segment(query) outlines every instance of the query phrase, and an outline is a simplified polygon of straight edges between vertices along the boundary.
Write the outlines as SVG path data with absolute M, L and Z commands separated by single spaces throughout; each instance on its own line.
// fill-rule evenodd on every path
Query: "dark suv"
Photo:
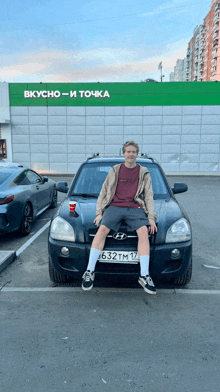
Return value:
M 124 157 L 99 157 L 97 153 L 82 163 L 77 172 L 69 188 L 66 182 L 57 182 L 57 190 L 68 194 L 53 218 L 50 227 L 48 244 L 49 254 L 49 272 L 51 280 L 56 283 L 65 283 L 75 278 L 80 279 L 86 269 L 92 241 L 98 229 L 93 222 L 96 215 L 96 202 L 103 183 L 111 167 L 124 161 Z M 187 191 L 187 185 L 183 183 L 175 183 L 173 188 L 171 188 L 161 167 L 157 161 L 143 154 L 136 161 L 139 165 L 147 167 L 150 172 L 154 194 L 155 211 L 157 215 L 157 233 L 149 237 L 150 243 L 150 273 L 151 277 L 170 281 L 175 284 L 186 285 L 190 281 L 192 273 L 192 248 L 191 227 L 188 217 L 173 194 L 181 193 Z M 96 265 L 96 273 L 110 274 L 139 275 L 140 270 L 137 249 L 137 231 L 130 232 L 122 220 L 120 230 L 116 233 L 111 230 L 106 239 L 105 247 Z M 70 212 L 69 201 L 77 201 L 75 212 Z

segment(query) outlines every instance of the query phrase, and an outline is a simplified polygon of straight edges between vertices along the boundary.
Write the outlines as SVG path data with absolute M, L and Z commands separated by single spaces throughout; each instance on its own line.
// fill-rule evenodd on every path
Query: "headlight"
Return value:
M 73 228 L 66 220 L 59 216 L 57 216 L 53 221 L 51 225 L 50 232 L 50 237 L 53 239 L 68 241 L 75 242 L 75 236 Z
M 172 225 L 168 230 L 166 236 L 166 243 L 170 243 L 183 242 L 187 241 L 191 239 L 191 231 L 189 223 L 185 218 L 181 218 Z

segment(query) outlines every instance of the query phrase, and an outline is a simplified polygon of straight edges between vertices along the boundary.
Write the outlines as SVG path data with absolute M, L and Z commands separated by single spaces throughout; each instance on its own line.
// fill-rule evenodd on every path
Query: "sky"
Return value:
M 28 82 L 138 82 L 151 78 L 160 81 L 160 72 L 157 67 L 162 60 L 163 81 L 169 81 L 169 75 L 173 70 L 177 59 L 185 57 L 188 43 L 196 26 L 202 24 L 205 17 L 210 9 L 211 0 L 135 0 L 58 0 L 8 0 L 1 6 L 0 21 L 0 81 L 21 83 Z

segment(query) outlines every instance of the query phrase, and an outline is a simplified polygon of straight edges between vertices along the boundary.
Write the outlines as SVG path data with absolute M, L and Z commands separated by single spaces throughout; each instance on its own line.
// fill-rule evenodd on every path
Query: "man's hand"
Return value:
M 100 214 L 98 215 L 97 215 L 93 223 L 94 223 L 97 227 L 100 222 L 102 218 L 102 215 Z
M 154 220 L 153 219 L 149 219 L 150 227 L 149 225 L 148 230 L 149 234 L 155 234 L 153 233 L 157 232 L 157 227 Z

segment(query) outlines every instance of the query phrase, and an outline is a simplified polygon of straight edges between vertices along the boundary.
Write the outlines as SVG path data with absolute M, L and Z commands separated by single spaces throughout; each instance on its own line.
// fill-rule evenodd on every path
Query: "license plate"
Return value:
M 100 262 L 115 263 L 125 263 L 138 264 L 140 260 L 138 253 L 139 252 L 133 251 L 129 251 L 131 252 L 125 251 L 126 252 L 118 251 L 109 251 L 105 250 L 107 251 L 102 251 L 98 259 Z

